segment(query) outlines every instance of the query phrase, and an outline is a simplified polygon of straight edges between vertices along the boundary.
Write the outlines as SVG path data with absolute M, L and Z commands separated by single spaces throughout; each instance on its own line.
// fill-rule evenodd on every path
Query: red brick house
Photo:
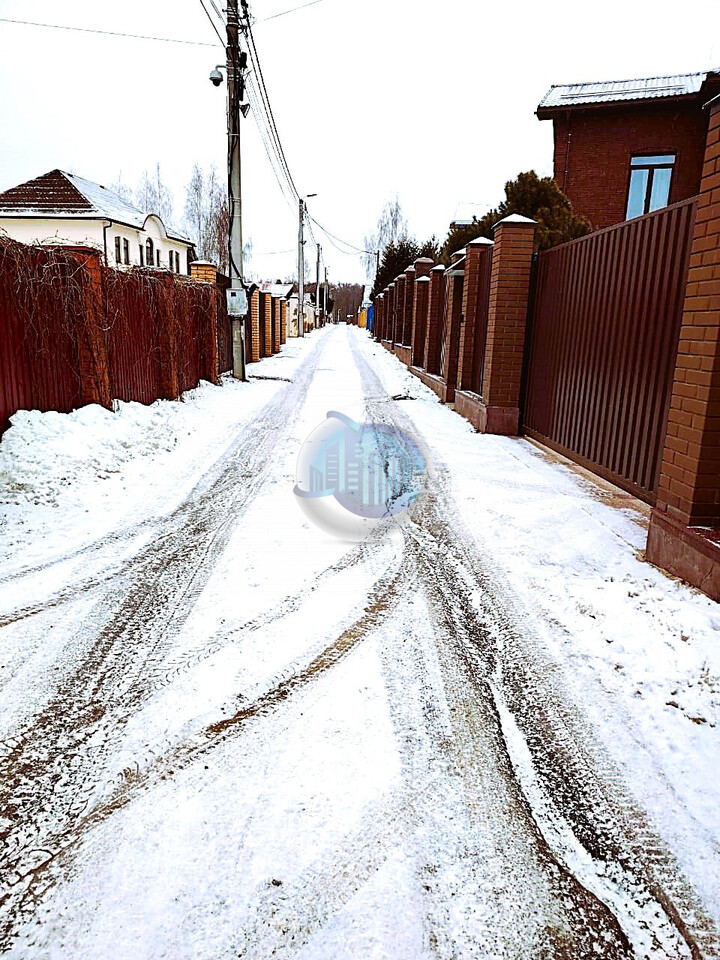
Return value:
M 631 80 L 554 85 L 542 99 L 536 111 L 539 120 L 552 119 L 554 131 L 554 180 L 569 198 L 575 211 L 589 219 L 594 229 L 602 228 L 696 195 L 699 190 L 708 126 L 708 111 L 703 107 L 720 92 L 720 69 L 691 74 Z

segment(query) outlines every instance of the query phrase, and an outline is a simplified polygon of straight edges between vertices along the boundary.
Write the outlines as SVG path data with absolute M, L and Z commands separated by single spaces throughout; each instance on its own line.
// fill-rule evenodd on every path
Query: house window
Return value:
M 129 241 L 127 238 L 123 238 L 123 260 L 126 265 L 129 265 L 130 261 L 129 246 Z
M 668 205 L 672 172 L 675 159 L 674 153 L 665 155 L 641 156 L 631 158 L 626 219 L 631 219 Z
M 175 260 L 176 272 L 180 274 L 180 255 L 178 251 L 175 251 Z
M 121 239 L 118 235 L 114 238 L 115 250 L 115 255 L 116 263 L 119 264 L 121 263 L 121 247 L 120 243 Z
M 148 237 L 146 241 L 146 261 L 148 266 L 152 266 L 154 263 L 154 245 L 152 239 Z
M 139 262 L 140 266 L 144 266 L 144 248 L 142 243 L 139 243 Z
M 161 261 L 161 252 L 159 248 L 157 248 L 156 251 L 156 265 L 160 267 Z

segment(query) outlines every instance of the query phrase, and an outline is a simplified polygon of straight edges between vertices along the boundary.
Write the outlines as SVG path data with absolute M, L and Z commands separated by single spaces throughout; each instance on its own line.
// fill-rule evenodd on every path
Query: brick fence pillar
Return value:
M 428 300 L 426 332 L 423 365 L 424 369 L 429 373 L 435 375 L 440 374 L 440 345 L 442 333 L 443 307 L 445 300 L 445 269 L 443 265 L 438 265 L 431 270 Z
M 494 242 L 484 238 L 479 238 L 467 244 L 466 249 L 465 272 L 462 309 L 463 319 L 461 327 L 458 362 L 457 389 L 462 390 L 475 389 L 473 378 L 474 359 L 477 337 L 486 335 L 485 329 L 479 329 L 479 316 L 482 308 L 483 322 L 486 314 L 484 307 L 479 301 L 481 294 L 481 265 L 485 257 L 492 255 L 490 251 Z
M 262 323 L 261 328 L 263 356 L 268 357 L 272 356 L 273 350 L 272 327 L 272 296 L 268 293 L 261 293 L 261 302 L 262 308 L 261 313 Z
M 280 339 L 281 345 L 287 343 L 289 307 L 287 299 L 282 299 L 280 311 Z
M 427 321 L 427 312 L 428 290 L 423 288 L 428 288 L 428 283 L 421 284 L 419 292 L 417 282 L 421 279 L 428 279 L 434 263 L 431 259 L 422 257 L 416 260 L 414 264 L 414 274 L 415 280 L 411 311 L 410 345 L 411 349 L 411 364 L 418 366 L 422 366 L 424 355 L 425 332 Z
M 373 338 L 378 342 L 382 341 L 383 334 L 383 327 L 384 293 L 379 293 L 374 300 L 374 311 Z
M 445 384 L 444 402 L 454 401 L 457 370 L 464 278 L 465 248 L 452 255 L 450 265 L 445 274 L 445 301 L 443 305 L 443 335 L 441 345 L 442 354 L 440 375 Z
M 273 295 L 272 300 L 272 328 L 273 350 L 274 354 L 280 352 L 281 342 L 281 301 L 279 297 Z
M 475 425 L 481 432 L 515 436 L 519 427 L 519 406 L 531 269 L 534 246 L 535 221 L 514 213 L 498 222 L 494 228 L 494 244 L 490 288 L 486 345 L 482 389 L 482 407 L 480 419 Z
M 413 321 L 414 288 L 416 275 L 415 265 L 409 265 L 405 271 L 405 289 L 404 293 L 405 301 L 403 311 L 403 325 L 402 344 L 407 347 L 411 346 L 412 325 Z
M 209 261 L 201 260 L 190 262 L 190 274 L 191 278 L 198 281 L 216 284 L 217 280 L 217 269 L 216 265 Z
M 395 281 L 395 320 L 393 340 L 394 346 L 403 345 L 404 324 L 405 310 L 405 290 L 406 278 L 405 274 L 400 274 Z
M 657 503 L 651 517 L 646 553 L 647 559 L 698 587 L 716 600 L 720 600 L 720 422 L 720 97 L 709 103 L 710 114 L 704 163 L 692 240 L 684 306 L 665 442 L 658 484 Z
M 257 362 L 260 358 L 260 293 L 256 288 L 251 292 L 250 301 L 249 317 L 250 321 L 249 356 L 250 362 Z
M 104 306 L 102 270 L 99 250 L 79 245 L 71 247 L 63 246 L 58 248 L 70 253 L 81 263 L 88 278 L 88 283 L 85 289 L 84 312 L 77 318 L 78 352 L 81 404 L 96 403 L 108 408 L 112 408 L 113 388 L 111 384 L 108 349 L 108 338 L 105 331 L 107 325 Z
M 396 297 L 395 284 L 393 281 L 386 289 L 388 300 L 387 318 L 385 335 L 384 339 L 389 344 L 391 349 L 394 345 L 394 337 L 396 322 Z

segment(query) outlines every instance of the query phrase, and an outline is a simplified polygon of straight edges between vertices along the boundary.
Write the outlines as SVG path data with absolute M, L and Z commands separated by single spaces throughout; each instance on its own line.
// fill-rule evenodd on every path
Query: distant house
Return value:
M 576 213 L 587 217 L 597 230 L 695 195 L 699 189 L 708 123 L 707 102 L 720 93 L 720 71 L 712 70 L 693 74 L 606 82 L 594 82 L 553 86 L 539 103 L 536 113 L 540 120 L 552 119 L 554 132 L 554 179 L 570 200 Z
M 193 242 L 182 233 L 163 221 L 156 213 L 142 211 L 106 187 L 64 171 L 57 169 L 0 193 L 0 232 L 25 243 L 87 245 L 95 247 L 102 251 L 109 266 L 123 268 L 139 265 L 164 268 L 177 273 L 189 273 L 189 264 L 194 257 Z

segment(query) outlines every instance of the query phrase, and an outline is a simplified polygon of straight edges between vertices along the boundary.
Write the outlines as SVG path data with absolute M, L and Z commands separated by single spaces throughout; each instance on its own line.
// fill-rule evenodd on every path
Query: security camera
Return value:
M 216 66 L 211 72 L 209 76 L 210 81 L 217 87 L 223 83 L 223 76 L 219 69 Z

